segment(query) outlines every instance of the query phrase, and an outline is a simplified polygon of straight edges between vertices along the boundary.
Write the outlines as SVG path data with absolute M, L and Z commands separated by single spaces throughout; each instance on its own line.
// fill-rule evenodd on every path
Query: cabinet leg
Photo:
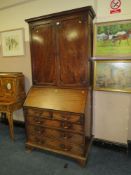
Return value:
M 8 112 L 7 115 L 7 117 L 9 125 L 9 130 L 11 139 L 14 141 L 14 132 L 13 119 L 13 113 L 12 112 Z
M 34 148 L 28 145 L 26 145 L 26 152 L 30 153 L 30 151 L 31 153 Z
M 81 167 L 85 167 L 86 163 L 86 160 L 84 160 L 78 159 L 77 162 Z

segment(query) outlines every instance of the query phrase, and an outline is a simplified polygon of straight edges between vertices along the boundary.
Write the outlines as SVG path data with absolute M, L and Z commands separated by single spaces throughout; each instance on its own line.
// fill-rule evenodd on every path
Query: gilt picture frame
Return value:
M 131 92 L 131 60 L 97 60 L 95 61 L 94 62 L 94 80 L 93 87 L 94 85 L 94 90 L 99 91 L 109 91 L 126 92 Z
M 131 57 L 131 20 L 122 21 L 124 20 L 120 21 L 115 21 L 111 22 L 99 23 L 94 24 L 94 40 L 93 53 L 93 57 L 104 58 L 125 58 L 127 59 Z
M 20 56 L 24 55 L 25 50 L 24 47 L 24 29 L 16 29 L 12 30 L 4 31 L 0 33 L 1 37 L 2 54 L 2 56 L 6 57 L 11 56 Z

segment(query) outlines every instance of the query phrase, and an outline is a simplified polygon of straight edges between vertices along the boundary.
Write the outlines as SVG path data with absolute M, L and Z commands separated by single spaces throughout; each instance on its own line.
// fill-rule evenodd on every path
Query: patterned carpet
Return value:
M 123 152 L 118 151 L 114 151 L 109 149 L 96 146 L 93 145 L 91 151 L 88 162 L 85 168 L 82 168 L 72 160 L 69 159 L 55 154 L 45 152 L 45 151 L 34 150 L 30 152 L 25 149 L 25 133 L 24 128 L 15 127 L 15 142 L 11 142 L 8 131 L 8 126 L 0 123 L 0 175 L 131 175 L 131 154 L 127 154 Z

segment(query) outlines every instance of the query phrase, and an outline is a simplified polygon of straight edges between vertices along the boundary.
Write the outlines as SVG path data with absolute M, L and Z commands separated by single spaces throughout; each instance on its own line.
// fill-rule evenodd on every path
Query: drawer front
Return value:
M 77 155 L 82 156 L 84 155 L 84 145 L 79 145 L 71 144 L 66 141 L 62 141 L 48 138 L 44 137 L 35 136 L 31 135 L 33 136 L 29 136 L 28 141 L 28 143 L 34 144 L 37 148 L 37 146 L 45 147 L 55 150 L 62 151 L 68 153 Z
M 26 110 L 26 115 L 30 116 L 34 116 L 42 118 L 50 118 L 48 119 L 52 118 L 52 112 L 41 109 L 34 109 L 30 108 Z
M 76 123 L 82 125 L 84 124 L 84 116 L 83 115 L 79 115 L 75 114 L 65 113 L 53 112 L 53 119 L 57 120 L 66 121 L 73 122 L 71 123 Z
M 36 117 L 51 119 L 63 121 L 68 121 L 74 123 L 76 123 L 82 125 L 84 124 L 84 117 L 81 113 L 81 115 L 77 114 L 73 114 L 66 112 L 59 112 L 49 111 L 41 109 L 35 109 L 29 108 L 26 112 L 27 115 L 30 116 L 38 116 Z
M 40 117 L 33 116 L 31 117 L 27 117 L 26 120 L 27 118 L 27 122 L 30 126 L 30 124 L 34 125 L 38 125 L 51 128 L 55 128 L 60 129 L 67 130 L 75 132 L 82 133 L 84 132 L 84 127 L 81 125 L 69 122 L 70 121 L 65 121 L 51 120 Z
M 31 137 L 37 136 L 50 138 L 64 141 L 69 141 L 67 142 L 72 143 L 78 144 L 80 145 L 85 143 L 84 138 L 84 136 L 83 135 L 71 133 L 67 131 L 61 131 L 53 129 L 43 127 L 34 125 L 29 125 L 27 128 L 28 135 Z

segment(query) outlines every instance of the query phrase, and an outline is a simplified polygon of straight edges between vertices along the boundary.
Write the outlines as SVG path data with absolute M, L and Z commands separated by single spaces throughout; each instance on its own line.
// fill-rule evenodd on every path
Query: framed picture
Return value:
M 131 55 L 131 20 L 127 20 L 129 21 L 116 21 L 112 22 L 100 23 L 95 24 L 94 29 L 94 54 L 93 52 L 94 57 L 98 57 L 103 58 L 101 57 L 114 58 L 122 58 L 124 57 L 129 58 Z
M 15 30 L 5 31 L 1 32 L 1 37 L 2 51 L 2 55 L 5 56 L 20 56 L 24 55 L 24 33 L 23 29 L 17 29 Z
M 131 60 L 96 60 L 98 61 L 94 61 L 94 90 L 111 91 L 127 92 L 131 92 Z

